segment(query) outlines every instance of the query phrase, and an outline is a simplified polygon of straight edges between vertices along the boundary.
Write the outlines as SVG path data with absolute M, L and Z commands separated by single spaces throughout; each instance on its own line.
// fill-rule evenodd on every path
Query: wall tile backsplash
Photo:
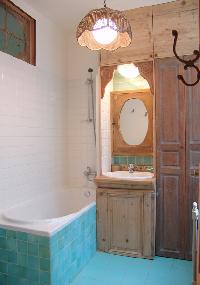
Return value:
M 112 159 L 112 164 L 120 165 L 121 164 L 128 164 L 145 165 L 152 166 L 153 164 L 153 156 L 113 156 Z
M 80 216 L 69 224 L 50 237 L 39 236 L 22 232 L 0 228 L 0 285 L 68 285 L 71 281 L 90 259 L 96 251 L 96 206 L 94 205 Z

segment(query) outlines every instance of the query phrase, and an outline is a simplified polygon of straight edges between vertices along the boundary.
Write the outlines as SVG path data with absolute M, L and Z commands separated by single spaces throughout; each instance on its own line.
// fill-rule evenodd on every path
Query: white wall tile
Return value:
M 113 91 L 113 80 L 111 80 L 108 84 L 105 89 L 105 93 L 103 99 L 101 99 L 101 157 L 102 173 L 106 172 L 111 171 L 111 131 L 110 112 L 110 92 Z
M 96 170 L 96 153 L 93 129 L 93 124 L 87 121 L 88 117 L 88 97 L 90 97 L 90 104 L 91 102 L 91 91 L 86 82 L 89 77 L 88 68 L 90 67 L 94 69 L 94 80 L 95 80 L 98 63 L 98 53 L 90 51 L 86 48 L 81 47 L 77 43 L 74 33 L 68 36 L 67 63 L 68 61 L 67 68 L 67 116 L 67 163 L 69 167 L 67 172 L 69 185 L 74 186 L 86 186 L 90 187 L 95 185 L 88 182 L 83 173 L 88 165 L 94 170 Z
M 85 186 L 94 188 L 94 184 L 88 182 L 83 173 L 87 166 L 96 169 L 96 155 L 92 123 L 87 123 L 89 90 L 86 81 L 89 76 L 88 67 L 94 68 L 94 80 L 98 65 L 98 54 L 78 45 L 75 38 L 75 32 L 68 35 L 58 28 L 48 19 L 30 7 L 22 0 L 13 1 L 37 20 L 37 66 L 33 67 L 4 53 L 0 52 L 0 210 L 26 199 L 30 199 L 46 191 L 55 191 L 71 186 Z
M 16 4 L 20 4 L 27 9 L 26 11 L 36 18 L 37 24 L 37 66 L 35 67 L 4 53 L 0 52 L 0 210 L 26 199 L 30 199 L 46 191 L 51 191 L 67 187 L 67 176 L 64 170 L 67 156 L 66 141 L 67 99 L 66 60 L 65 54 L 66 48 L 66 44 L 64 34 L 53 25 L 49 20 L 25 5 L 25 2 L 15 0 Z

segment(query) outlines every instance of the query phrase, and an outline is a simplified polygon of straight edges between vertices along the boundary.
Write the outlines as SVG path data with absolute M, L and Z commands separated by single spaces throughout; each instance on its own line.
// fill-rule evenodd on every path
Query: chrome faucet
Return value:
M 93 170 L 92 169 L 91 167 L 87 166 L 86 170 L 82 173 L 87 177 L 88 181 L 93 181 L 97 174 L 97 172 Z
M 130 164 L 129 163 L 128 168 L 129 173 L 133 173 L 135 171 L 136 167 L 136 165 L 134 164 Z

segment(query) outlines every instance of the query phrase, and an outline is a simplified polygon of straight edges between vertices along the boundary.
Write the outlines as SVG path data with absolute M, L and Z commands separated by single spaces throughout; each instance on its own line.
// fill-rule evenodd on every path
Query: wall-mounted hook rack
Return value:
M 200 57 L 200 51 L 196 50 L 193 51 L 194 59 L 190 60 L 185 60 L 179 57 L 176 51 L 176 46 L 178 38 L 178 32 L 176 30 L 172 30 L 172 34 L 174 38 L 173 49 L 174 54 L 177 59 L 184 64 L 184 69 L 187 70 L 189 68 L 194 68 L 196 70 L 197 74 L 197 80 L 195 82 L 191 83 L 186 82 L 183 76 L 182 75 L 178 75 L 178 79 L 182 81 L 186 86 L 194 86 L 199 83 L 200 79 L 200 71 L 197 65 L 195 65 L 195 61 L 196 63 Z

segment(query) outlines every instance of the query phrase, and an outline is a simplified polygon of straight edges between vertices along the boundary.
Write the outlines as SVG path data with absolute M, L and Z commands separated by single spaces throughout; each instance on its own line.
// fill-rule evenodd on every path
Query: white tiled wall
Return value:
M 89 67 L 94 68 L 94 79 L 95 79 L 98 63 L 98 53 L 90 51 L 86 48 L 80 48 L 75 39 L 75 31 L 67 34 L 53 24 L 50 20 L 28 6 L 25 1 L 15 0 L 14 2 L 37 20 L 37 66 L 34 67 L 1 52 L 0 53 L 0 210 L 15 203 L 45 192 L 62 189 L 69 186 L 90 186 L 94 188 L 94 184 L 88 183 L 83 173 L 87 166 L 96 169 L 96 155 L 92 123 L 87 123 L 88 113 L 88 98 L 90 91 L 86 83 Z
M 102 162 L 101 160 L 102 169 L 102 173 L 106 172 L 111 171 L 111 131 L 110 112 L 110 92 L 113 91 L 113 80 L 108 83 L 108 84 L 105 89 L 105 91 L 103 99 L 101 99 L 101 145 L 102 145 L 101 150 L 101 154 Z
M 93 78 L 95 83 L 95 81 L 98 63 L 98 53 L 90 51 L 86 48 L 80 47 L 75 38 L 75 31 L 70 35 L 68 35 L 67 63 L 67 95 L 68 93 L 67 109 L 67 162 L 69 166 L 68 169 L 68 181 L 69 185 L 78 186 L 88 186 L 87 179 L 83 174 L 84 171 L 88 165 L 94 170 L 96 169 L 96 154 L 93 127 L 92 122 L 88 122 L 88 97 L 91 96 L 91 91 L 86 82 L 89 77 L 88 68 L 94 68 Z M 90 182 L 89 186 L 93 186 Z M 94 88 L 95 91 L 95 84 Z
M 21 201 L 27 198 L 31 198 L 38 194 L 48 191 L 60 189 L 66 186 L 67 182 L 66 168 L 67 154 L 66 143 L 68 122 L 69 116 L 67 106 L 66 55 L 66 38 L 63 32 L 55 27 L 49 20 L 27 6 L 21 1 L 14 1 L 37 20 L 37 66 L 35 67 L 14 58 L 4 53 L 0 52 L 0 209 Z

